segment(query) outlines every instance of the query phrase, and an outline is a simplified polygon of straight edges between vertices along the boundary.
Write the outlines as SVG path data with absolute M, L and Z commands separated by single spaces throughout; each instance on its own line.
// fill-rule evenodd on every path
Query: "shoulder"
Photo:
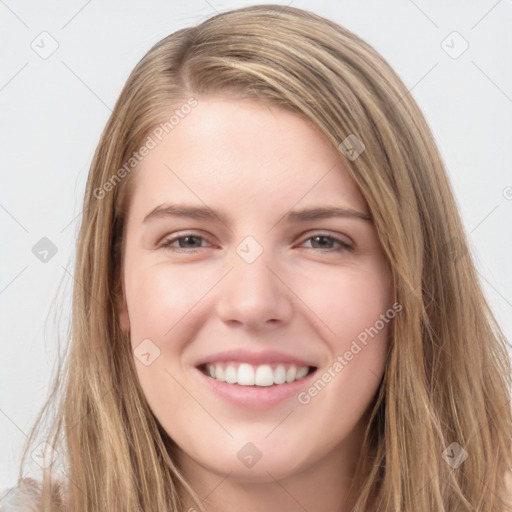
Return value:
M 38 512 L 41 510 L 40 503 L 40 485 L 34 480 L 29 478 L 25 478 L 14 487 L 3 490 L 0 494 L 0 512 Z

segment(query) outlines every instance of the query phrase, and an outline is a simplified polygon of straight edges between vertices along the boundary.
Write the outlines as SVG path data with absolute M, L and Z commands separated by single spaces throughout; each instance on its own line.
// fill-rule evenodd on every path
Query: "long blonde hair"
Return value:
M 64 369 L 56 376 L 52 393 L 42 412 L 58 401 L 48 441 L 66 459 L 60 506 L 55 500 L 55 479 L 48 468 L 43 477 L 44 510 L 89 511 L 184 511 L 184 497 L 193 497 L 199 511 L 205 509 L 174 462 L 175 445 L 153 416 L 139 385 L 130 346 L 119 325 L 116 304 L 123 296 L 121 279 L 124 230 L 133 174 L 130 159 L 159 125 L 168 127 L 171 113 L 189 112 L 182 107 L 209 95 L 227 95 L 256 100 L 296 112 L 315 125 L 328 144 L 340 149 L 340 158 L 364 196 L 393 275 L 396 299 L 403 309 L 394 319 L 392 341 L 382 382 L 374 400 L 356 475 L 360 483 L 354 512 L 504 511 L 505 473 L 511 466 L 511 369 L 505 339 L 482 293 L 449 181 L 429 127 L 410 93 L 392 68 L 370 45 L 339 25 L 307 11 L 273 4 L 242 8 L 214 16 L 195 27 L 179 30 L 154 45 L 131 73 L 101 137 L 88 176 L 77 248 L 70 348 Z M 342 150 L 349 135 L 364 143 L 365 150 L 354 160 Z M 448 462 L 456 455 L 466 459 L 456 467 Z

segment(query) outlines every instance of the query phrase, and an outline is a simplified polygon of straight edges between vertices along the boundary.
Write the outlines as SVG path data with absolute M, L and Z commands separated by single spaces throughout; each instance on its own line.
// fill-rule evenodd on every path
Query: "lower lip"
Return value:
M 210 389 L 213 393 L 227 401 L 237 406 L 255 409 L 268 409 L 292 397 L 296 397 L 303 389 L 309 385 L 316 373 L 316 370 L 305 377 L 299 380 L 293 382 L 270 386 L 246 386 L 222 382 L 205 375 L 199 368 L 194 368 L 200 378 Z

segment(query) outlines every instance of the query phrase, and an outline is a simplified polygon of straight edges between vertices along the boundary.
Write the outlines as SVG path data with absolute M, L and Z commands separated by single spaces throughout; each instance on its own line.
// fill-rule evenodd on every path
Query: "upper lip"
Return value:
M 278 351 L 268 350 L 260 351 L 256 352 L 252 351 L 237 349 L 232 350 L 228 350 L 209 355 L 205 357 L 199 362 L 197 366 L 225 361 L 229 361 L 244 362 L 255 365 L 260 365 L 270 363 L 292 364 L 298 366 L 317 366 L 310 361 Z

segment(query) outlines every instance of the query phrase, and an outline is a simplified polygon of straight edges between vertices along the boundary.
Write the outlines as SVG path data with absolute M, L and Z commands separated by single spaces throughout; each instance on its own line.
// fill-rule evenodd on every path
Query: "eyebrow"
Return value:
M 227 224 L 229 220 L 226 214 L 204 207 L 190 205 L 166 204 L 161 204 L 155 208 L 144 217 L 143 224 L 159 218 L 174 217 L 196 219 L 202 220 L 217 221 Z M 360 219 L 368 222 L 372 222 L 370 214 L 364 213 L 351 208 L 330 206 L 320 206 L 307 208 L 300 210 L 290 211 L 284 215 L 281 220 L 287 223 L 307 222 L 310 221 L 336 217 Z

